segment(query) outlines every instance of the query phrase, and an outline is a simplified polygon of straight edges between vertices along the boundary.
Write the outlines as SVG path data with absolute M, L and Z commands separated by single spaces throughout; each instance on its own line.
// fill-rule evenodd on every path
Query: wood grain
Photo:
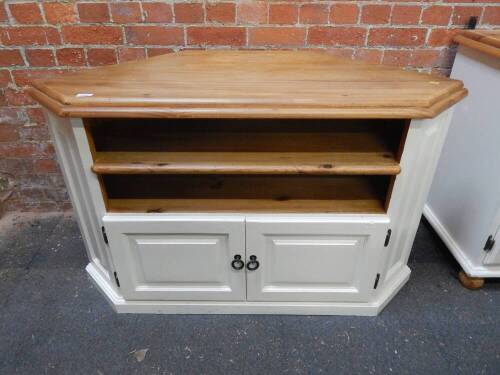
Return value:
M 190 199 L 109 199 L 109 212 L 138 212 L 151 213 L 174 212 L 235 212 L 240 213 L 244 212 L 273 213 L 367 213 L 380 214 L 385 212 L 382 202 L 376 199 L 354 200 L 301 200 L 279 201 L 263 199 L 198 199 L 194 200 Z
M 455 42 L 480 51 L 489 55 L 496 58 L 500 58 L 500 30 L 465 30 L 459 34 L 454 37 Z
M 160 56 L 146 60 L 98 68 L 62 77 L 36 81 L 29 91 L 33 97 L 61 116 L 80 117 L 155 117 L 178 118 L 418 118 L 433 117 L 465 96 L 467 92 L 460 81 L 387 67 L 340 59 L 326 52 L 310 51 L 184 51 L 180 53 Z
M 336 175 L 360 175 L 364 174 L 375 175 L 394 175 L 400 173 L 400 168 L 393 155 L 389 153 L 337 153 L 333 152 L 327 153 L 316 152 L 312 153 L 269 152 L 145 152 L 99 152 L 96 157 L 92 170 L 99 174 L 313 174 Z

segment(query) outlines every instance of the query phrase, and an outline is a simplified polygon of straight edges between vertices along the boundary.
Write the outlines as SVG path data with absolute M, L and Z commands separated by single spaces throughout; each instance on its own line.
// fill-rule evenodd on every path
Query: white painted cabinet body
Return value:
M 429 197 L 424 212 L 427 219 L 433 226 L 467 274 L 473 277 L 500 277 L 500 100 L 498 92 L 500 85 L 500 59 L 461 45 L 454 63 L 452 76 L 464 81 L 471 94 L 458 105 L 443 150 Z M 487 246 L 488 238 L 491 245 Z
M 326 53 L 274 51 L 188 51 L 115 67 L 100 68 L 81 77 L 41 81 L 30 93 L 46 107 L 54 143 L 90 259 L 87 271 L 118 313 L 198 313 L 327 314 L 377 315 L 410 277 L 407 262 L 455 102 L 467 94 L 461 82 L 396 69 L 346 62 Z
M 88 248 L 91 261 L 87 270 L 118 312 L 191 313 L 254 313 L 375 315 L 383 308 L 408 279 L 410 271 L 406 264 L 432 177 L 451 112 L 447 111 L 433 120 L 413 120 L 407 129 L 405 149 L 400 160 L 402 172 L 394 179 L 390 201 L 386 213 L 379 214 L 229 213 L 129 213 L 107 212 L 101 191 L 100 182 L 91 171 L 93 161 L 88 139 L 82 121 L 78 119 L 69 120 L 55 117 L 49 111 L 50 125 L 68 186 L 75 186 L 72 196 Z M 232 268 L 231 264 L 237 254 L 247 266 L 255 255 L 260 267 L 254 270 Z M 92 198 L 76 193 L 76 186 Z

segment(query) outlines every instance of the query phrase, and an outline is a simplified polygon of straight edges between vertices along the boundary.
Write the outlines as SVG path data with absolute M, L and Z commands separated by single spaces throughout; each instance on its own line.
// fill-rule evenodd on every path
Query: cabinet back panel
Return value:
M 93 119 L 85 121 L 97 152 L 103 151 L 196 152 L 330 152 L 390 152 L 396 154 L 398 149 L 405 122 L 404 120 L 226 120 L 222 119 L 212 120 L 118 119 Z

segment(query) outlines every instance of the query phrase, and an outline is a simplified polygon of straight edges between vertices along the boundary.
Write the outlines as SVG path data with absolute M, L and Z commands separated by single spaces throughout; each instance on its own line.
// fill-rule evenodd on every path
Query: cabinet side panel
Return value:
M 107 279 L 110 279 L 110 264 L 108 254 L 102 236 L 100 222 L 97 213 L 89 195 L 88 185 L 83 172 L 83 166 L 80 157 L 78 153 L 78 149 L 71 125 L 70 119 L 60 118 L 49 111 L 45 110 L 46 115 L 49 120 L 49 127 L 52 138 L 58 159 L 69 194 L 84 241 L 89 259 L 100 271 Z
M 454 63 L 452 76 L 463 81 L 471 94 L 457 105 L 451 127 L 442 152 L 427 204 L 430 209 L 473 267 L 481 267 L 486 254 L 483 248 L 489 235 L 493 235 L 498 224 L 494 224 L 495 215 L 500 207 L 500 150 L 499 146 L 500 136 L 500 109 L 498 105 L 498 90 L 500 86 L 500 59 L 489 58 L 477 52 L 461 46 Z
M 433 119 L 425 120 L 412 120 L 407 135 L 404 151 L 400 163 L 402 170 L 396 179 L 388 209 L 388 215 L 391 221 L 392 232 L 389 244 L 388 261 L 384 280 L 386 281 L 397 274 L 400 269 L 406 265 L 418 227 L 422 212 L 434 175 L 439 157 L 452 114 L 451 108 Z

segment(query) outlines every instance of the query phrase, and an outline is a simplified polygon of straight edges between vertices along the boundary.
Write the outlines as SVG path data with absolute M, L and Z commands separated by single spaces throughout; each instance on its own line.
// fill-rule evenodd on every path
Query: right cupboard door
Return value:
M 333 219 L 329 218 L 290 219 L 284 218 L 249 217 L 246 222 L 247 293 L 247 301 L 332 302 L 368 301 L 373 291 L 380 259 L 383 259 L 384 243 L 389 221 L 385 216 L 368 218 L 361 217 Z

